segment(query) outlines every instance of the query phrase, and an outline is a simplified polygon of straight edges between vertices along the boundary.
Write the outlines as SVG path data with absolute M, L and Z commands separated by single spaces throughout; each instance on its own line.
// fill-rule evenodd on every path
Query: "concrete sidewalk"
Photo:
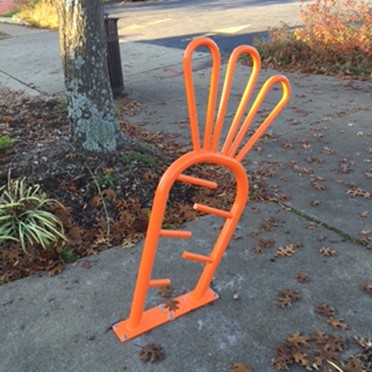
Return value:
M 249 172 L 260 169 L 271 185 L 276 185 L 283 202 L 249 203 L 213 282 L 213 287 L 222 297 L 212 305 L 202 308 L 124 344 L 120 343 L 110 329 L 110 325 L 128 316 L 142 244 L 130 250 L 114 248 L 87 259 L 92 265 L 86 270 L 81 262 L 71 265 L 60 275 L 50 278 L 43 274 L 0 286 L 0 370 L 9 372 L 100 371 L 114 372 L 127 371 L 229 371 L 234 363 L 241 361 L 251 366 L 254 371 L 274 371 L 270 361 L 275 355 L 275 346 L 294 332 L 311 333 L 318 329 L 327 333 L 341 335 L 349 340 L 354 336 L 372 337 L 372 295 L 359 290 L 362 283 L 372 283 L 371 250 L 362 244 L 371 245 L 372 190 L 370 174 L 372 166 L 371 97 L 371 83 L 331 77 L 288 73 L 293 89 L 291 102 L 266 136 L 248 156 L 247 168 Z M 131 121 L 149 130 L 176 133 L 179 142 L 190 142 L 182 74 L 182 51 L 139 43 L 123 43 L 121 49 L 126 93 L 141 103 L 142 112 Z M 9 37 L 0 39 L 0 85 L 32 95 L 63 92 L 63 81 L 58 53 L 58 40 L 55 32 L 34 30 L 0 23 L 0 31 L 8 33 Z M 194 234 L 191 240 L 161 240 L 153 277 L 167 277 L 172 278 L 176 296 L 193 288 L 200 272 L 201 265 L 182 260 L 179 255 L 185 250 L 207 254 L 215 241 L 221 220 L 211 217 L 204 217 L 185 226 Z M 210 71 L 208 54 L 198 53 L 195 64 L 199 101 L 205 102 Z M 150 343 L 160 344 L 166 351 L 166 359 L 158 364 L 144 365 L 139 358 L 140 348 Z M 336 318 L 343 318 L 349 329 L 335 331 L 313 308 L 322 302 L 336 308 Z M 276 304 L 278 292 L 284 289 L 296 289 L 301 299 L 288 309 L 279 309 Z M 247 66 L 238 66 L 232 100 L 238 99 L 249 72 Z M 277 249 L 292 244 L 298 247 L 291 257 L 274 257 Z M 263 241 L 273 240 L 273 247 L 255 255 L 253 249 Z M 152 289 L 148 299 L 148 307 L 161 303 L 162 299 Z M 311 280 L 303 285 L 295 280 L 295 274 L 306 271 Z M 338 255 L 326 258 L 318 251 L 324 247 L 334 249 Z M 269 97 L 265 109 L 275 102 L 278 92 L 274 91 Z M 342 354 L 344 358 L 359 350 L 349 341 L 350 350 Z M 270 75 L 276 71 L 263 71 L 261 80 Z M 291 371 L 304 370 L 292 366 Z M 233 103 L 229 111 L 231 117 L 234 107 Z

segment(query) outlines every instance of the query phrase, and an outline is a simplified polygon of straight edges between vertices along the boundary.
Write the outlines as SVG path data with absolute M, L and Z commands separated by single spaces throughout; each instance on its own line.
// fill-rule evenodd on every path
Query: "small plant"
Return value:
M 156 165 L 157 161 L 155 157 L 152 152 L 152 149 L 148 146 L 144 145 L 140 145 L 142 146 L 136 151 L 133 150 L 129 151 L 124 155 L 123 155 L 121 160 L 125 163 L 129 164 L 130 163 L 136 163 L 139 165 L 147 167 L 152 167 Z
M 67 247 L 62 247 L 61 250 L 60 255 L 62 259 L 65 263 L 72 263 L 76 261 L 76 259 L 77 259 L 75 254 L 73 248 Z
M 67 101 L 64 97 L 60 97 L 57 102 L 57 103 L 55 107 L 56 111 L 60 113 L 67 113 Z
M 55 204 L 61 205 L 57 200 L 47 198 L 46 194 L 40 191 L 40 185 L 27 186 L 25 179 L 19 180 L 11 180 L 9 175 L 7 185 L 0 187 L 0 242 L 13 241 L 19 243 L 23 251 L 27 253 L 27 245 L 39 244 L 44 250 L 52 246 L 60 239 L 67 240 L 64 233 L 62 222 L 52 213 L 43 208 Z
M 100 186 L 101 187 L 112 188 L 116 186 L 117 184 L 117 179 L 115 175 L 114 170 L 110 168 L 106 168 L 108 169 L 104 169 L 103 174 L 99 173 L 94 173 L 93 178 L 94 178 L 94 182 Z
M 3 150 L 4 150 L 10 147 L 15 143 L 15 139 L 10 138 L 12 137 L 6 136 L 0 136 L 0 151 Z

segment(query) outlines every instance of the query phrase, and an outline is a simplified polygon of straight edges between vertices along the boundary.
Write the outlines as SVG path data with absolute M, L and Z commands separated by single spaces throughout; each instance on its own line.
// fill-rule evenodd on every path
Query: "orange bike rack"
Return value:
M 221 61 L 218 46 L 210 39 L 202 37 L 190 42 L 185 51 L 184 58 L 184 72 L 193 150 L 177 159 L 165 172 L 160 181 L 156 191 L 146 236 L 130 313 L 128 319 L 113 325 L 113 330 L 121 342 L 127 341 L 158 326 L 218 299 L 219 297 L 210 287 L 211 281 L 232 236 L 248 199 L 248 178 L 245 170 L 240 162 L 259 139 L 288 102 L 290 95 L 290 83 L 284 75 L 275 75 L 266 80 L 250 107 L 243 121 L 242 120 L 258 78 L 261 62 L 259 54 L 253 47 L 246 45 L 238 46 L 232 53 L 228 63 L 219 105 L 215 116 Z M 212 250 L 208 256 L 183 251 L 182 258 L 203 263 L 205 267 L 194 289 L 172 300 L 177 306 L 171 308 L 165 303 L 145 311 L 146 296 L 149 288 L 167 286 L 171 283 L 170 279 L 151 279 L 159 237 L 168 238 L 190 238 L 192 234 L 188 231 L 162 229 L 163 219 L 171 186 L 177 181 L 211 189 L 217 189 L 217 183 L 207 180 L 183 174 L 189 167 L 201 163 L 209 163 L 226 167 L 234 175 L 236 182 L 236 195 L 231 210 L 223 210 L 196 203 L 193 208 L 199 211 L 226 219 Z M 200 143 L 200 138 L 192 71 L 192 54 L 200 46 L 208 47 L 212 55 L 212 67 L 203 143 Z M 226 138 L 221 147 L 220 140 L 236 64 L 241 54 L 248 54 L 252 59 L 252 70 Z M 240 146 L 253 120 L 269 90 L 278 82 L 282 87 L 282 95 L 279 101 L 244 145 Z

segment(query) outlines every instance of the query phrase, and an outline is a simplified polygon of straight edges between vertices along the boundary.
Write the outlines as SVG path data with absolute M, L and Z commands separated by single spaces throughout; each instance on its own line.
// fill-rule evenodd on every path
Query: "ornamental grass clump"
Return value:
M 26 186 L 26 179 L 18 180 L 11 180 L 9 176 L 7 185 L 0 187 L 0 243 L 12 241 L 17 242 L 25 253 L 27 253 L 27 246 L 39 245 L 44 249 L 51 248 L 58 240 L 67 240 L 64 231 L 62 222 L 52 213 L 45 209 L 49 206 L 57 204 L 63 206 L 56 200 L 47 198 L 46 194 L 40 190 L 40 185 L 36 185 Z

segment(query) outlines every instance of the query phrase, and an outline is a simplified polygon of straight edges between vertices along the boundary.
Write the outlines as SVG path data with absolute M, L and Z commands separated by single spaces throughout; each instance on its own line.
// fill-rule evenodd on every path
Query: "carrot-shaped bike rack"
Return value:
M 155 195 L 146 236 L 129 318 L 112 326 L 121 343 L 127 341 L 162 324 L 166 323 L 220 298 L 210 287 L 211 281 L 232 236 L 248 199 L 248 178 L 245 170 L 240 162 L 264 133 L 288 102 L 290 95 L 290 83 L 284 75 L 274 75 L 265 81 L 249 108 L 248 113 L 244 116 L 259 74 L 261 63 L 259 54 L 253 47 L 246 45 L 238 46 L 232 53 L 229 60 L 218 109 L 216 108 L 221 62 L 221 56 L 217 45 L 210 39 L 201 37 L 191 41 L 184 53 L 184 72 L 193 151 L 182 156 L 170 165 L 160 180 Z M 225 167 L 234 175 L 236 183 L 236 194 L 234 202 L 230 210 L 223 210 L 196 203 L 193 208 L 198 211 L 217 216 L 226 220 L 209 255 L 203 255 L 186 251 L 182 252 L 182 258 L 203 263 L 205 266 L 194 289 L 172 300 L 173 306 L 163 304 L 145 311 L 145 305 L 148 289 L 155 287 L 165 287 L 170 285 L 171 279 L 151 279 L 159 238 L 176 238 L 189 239 L 193 233 L 187 231 L 162 229 L 163 219 L 170 190 L 176 181 L 212 189 L 218 186 L 216 182 L 183 174 L 190 167 L 201 163 L 209 163 Z M 200 137 L 192 70 L 192 56 L 195 50 L 201 46 L 208 47 L 212 55 L 212 66 L 203 142 L 200 144 Z M 239 57 L 244 54 L 252 58 L 252 70 L 236 112 L 224 141 L 220 146 L 223 126 L 235 69 Z M 278 102 L 245 144 L 241 145 L 253 120 L 268 92 L 276 83 L 282 86 L 282 95 Z

